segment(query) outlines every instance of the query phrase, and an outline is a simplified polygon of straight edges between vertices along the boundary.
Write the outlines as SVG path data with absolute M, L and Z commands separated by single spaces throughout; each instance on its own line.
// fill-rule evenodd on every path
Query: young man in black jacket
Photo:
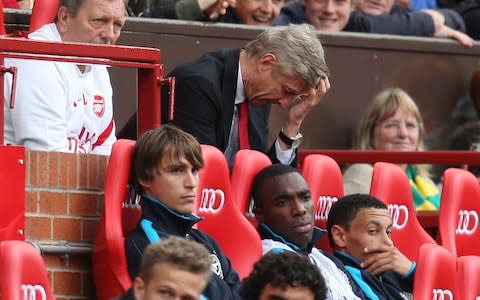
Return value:
M 138 274 L 141 260 L 146 246 L 173 235 L 192 240 L 202 244 L 209 250 L 212 261 L 211 267 L 213 273 L 203 295 L 210 300 L 219 300 L 240 299 L 240 281 L 228 258 L 224 255 L 217 243 L 204 232 L 191 228 L 202 219 L 193 214 L 194 204 L 198 182 L 198 172 L 204 165 L 200 145 L 193 136 L 171 125 L 165 125 L 159 128 L 153 129 L 143 134 L 136 143 L 133 156 L 133 166 L 137 190 L 141 193 L 142 199 L 141 205 L 142 217 L 136 228 L 125 241 L 128 269 L 133 280 Z
M 263 169 L 255 176 L 252 186 L 252 196 L 254 200 L 254 213 L 259 222 L 258 231 L 262 240 L 263 253 L 291 251 L 309 258 L 315 265 L 325 280 L 327 291 L 326 300 L 342 300 L 346 299 L 353 300 L 364 299 L 362 292 L 348 274 L 341 261 L 331 254 L 314 247 L 325 231 L 314 226 L 314 210 L 309 188 L 305 180 L 298 170 L 290 166 L 281 164 L 274 164 Z
M 403 300 L 412 298 L 413 283 L 416 265 L 402 254 L 394 245 L 391 239 L 392 227 L 392 220 L 386 205 L 379 200 L 367 194 L 352 194 L 339 199 L 331 208 L 328 218 L 327 225 L 328 236 L 331 244 L 334 249 L 334 255 L 344 263 L 347 270 L 368 299 L 391 300 Z

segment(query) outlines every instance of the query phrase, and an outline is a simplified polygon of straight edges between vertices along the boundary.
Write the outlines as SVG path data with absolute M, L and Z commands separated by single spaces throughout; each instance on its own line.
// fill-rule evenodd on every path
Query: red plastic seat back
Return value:
M 439 218 L 439 229 L 441 237 L 442 245 L 451 251 L 455 256 L 476 255 L 480 255 L 480 187 L 477 178 L 471 173 L 465 170 L 461 169 L 450 168 L 445 171 L 444 175 Z
M 413 205 L 413 197 L 408 178 L 404 170 L 395 164 L 379 162 L 374 165 L 370 194 L 387 204 L 389 210 L 392 217 L 393 228 L 392 239 L 396 247 L 411 260 L 416 260 L 421 246 L 425 243 L 430 243 L 437 244 L 434 240 L 423 228 L 420 224 L 416 216 L 416 212 Z
M 414 281 L 413 299 L 424 300 L 436 299 L 439 300 L 451 300 L 458 299 L 467 300 L 467 298 L 459 298 L 456 294 L 456 257 L 451 254 L 448 250 L 441 246 L 434 244 L 423 244 L 420 250 Z
M 473 300 L 480 298 L 480 256 L 472 255 L 468 256 L 457 257 L 457 299 Z
M 264 153 L 254 150 L 243 149 L 236 153 L 231 175 L 232 198 L 235 202 L 240 211 L 244 214 L 255 228 L 258 224 L 258 223 L 252 211 L 253 204 L 250 192 L 253 180 L 257 173 L 267 166 L 271 165 L 271 161 Z
M 343 179 L 341 171 L 337 163 L 330 157 L 318 154 L 312 154 L 305 157 L 302 170 L 302 173 L 310 187 L 312 200 L 314 201 L 315 213 L 315 225 L 323 229 L 326 229 L 328 214 L 332 205 L 344 195 L 343 183 Z M 316 247 L 329 251 L 333 251 L 325 234 L 317 244 Z
M 54 22 L 55 17 L 56 17 L 59 6 L 60 0 L 35 0 L 34 3 L 30 20 L 29 32 L 32 32 L 36 30 L 46 24 Z
M 141 216 L 141 211 L 137 202 L 135 202 L 136 198 L 129 185 L 131 169 L 131 159 L 136 141 L 119 139 L 113 146 L 106 173 L 105 182 L 104 205 L 103 213 L 97 228 L 96 238 L 94 242 L 93 261 L 92 266 L 97 295 L 97 300 L 110 299 L 123 293 L 131 286 L 132 282 L 128 273 L 125 250 L 124 240 L 135 226 Z
M 15 300 L 35 299 L 46 300 L 54 300 L 55 297 L 51 289 L 45 264 L 43 259 L 39 252 L 29 243 L 22 241 L 12 241 L 4 241 L 0 242 L 0 294 L 2 299 Z
M 222 152 L 213 146 L 206 145 L 202 145 L 202 152 L 205 164 L 204 168 L 200 171 L 196 205 L 196 213 L 205 219 L 198 223 L 198 229 L 207 233 L 215 239 L 224 253 L 231 261 L 240 278 L 244 278 L 251 272 L 253 265 L 262 255 L 262 248 L 260 238 L 256 230 L 244 216 L 235 203 L 232 196 L 228 165 Z

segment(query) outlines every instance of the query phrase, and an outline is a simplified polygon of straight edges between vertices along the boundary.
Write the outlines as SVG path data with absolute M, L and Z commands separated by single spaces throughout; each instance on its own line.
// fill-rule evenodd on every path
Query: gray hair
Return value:
M 59 8 L 63 6 L 64 7 L 66 7 L 69 15 L 73 17 L 77 16 L 77 15 L 79 12 L 82 5 L 84 4 L 85 0 L 63 0 L 59 1 Z M 55 24 L 58 20 L 58 16 L 55 16 Z M 127 4 L 128 0 L 123 0 L 124 3 Z
M 290 77 L 301 77 L 306 83 L 312 87 L 316 87 L 321 79 L 327 77 L 329 72 L 324 59 L 324 51 L 316 31 L 312 25 L 304 24 L 299 25 L 294 25 L 273 27 L 266 30 L 259 35 L 245 46 L 247 56 L 251 59 L 257 59 L 266 53 L 271 53 L 278 59 L 273 68 L 274 73 Z
M 75 17 L 78 13 L 85 0 L 61 0 L 59 5 L 61 5 L 59 7 L 63 6 L 67 8 L 68 13 L 73 17 Z

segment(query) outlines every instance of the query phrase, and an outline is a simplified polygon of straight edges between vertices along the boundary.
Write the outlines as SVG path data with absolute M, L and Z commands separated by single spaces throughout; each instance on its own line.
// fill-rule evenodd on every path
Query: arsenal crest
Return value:
M 105 110 L 105 101 L 103 97 L 99 95 L 95 95 L 94 97 L 93 106 L 93 111 L 97 117 L 102 118 Z

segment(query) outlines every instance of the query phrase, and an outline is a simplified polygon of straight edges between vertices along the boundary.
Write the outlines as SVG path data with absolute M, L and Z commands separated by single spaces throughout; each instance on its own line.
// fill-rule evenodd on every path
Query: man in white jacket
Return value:
M 115 124 L 113 118 L 112 89 L 108 72 L 105 66 L 95 65 L 77 65 L 73 63 L 12 59 L 6 59 L 6 66 L 17 66 L 16 98 L 14 108 L 9 108 L 9 101 L 12 88 L 12 79 L 10 75 L 5 75 L 5 102 L 4 106 L 5 120 L 5 129 L 4 136 L 5 144 L 24 145 L 28 150 L 57 151 L 75 153 L 88 153 L 109 155 L 115 139 Z M 61 0 L 55 23 L 45 25 L 29 35 L 29 39 L 39 40 L 107 44 L 115 44 L 125 21 L 125 0 Z

